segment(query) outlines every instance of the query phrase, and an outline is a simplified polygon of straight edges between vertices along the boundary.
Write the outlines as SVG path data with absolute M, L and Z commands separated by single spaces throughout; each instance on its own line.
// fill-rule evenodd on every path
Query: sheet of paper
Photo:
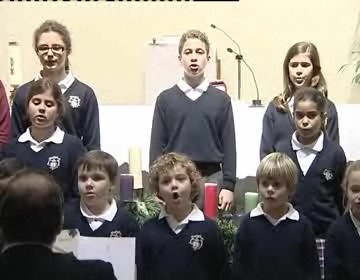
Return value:
M 127 238 L 123 237 L 117 238 L 105 238 L 89 237 L 79 236 L 78 241 L 76 253 L 75 253 L 78 259 L 98 259 L 110 262 L 113 266 L 114 271 L 115 275 L 118 279 L 135 280 L 135 273 L 136 269 L 135 262 L 135 238 Z

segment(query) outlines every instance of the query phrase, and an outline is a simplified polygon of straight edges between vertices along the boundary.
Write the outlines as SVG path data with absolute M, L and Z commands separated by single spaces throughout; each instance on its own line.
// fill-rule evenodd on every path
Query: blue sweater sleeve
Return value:
M 236 146 L 235 133 L 234 120 L 232 106 L 230 98 L 227 102 L 228 102 L 224 111 L 223 122 L 221 134 L 221 138 L 223 146 L 224 152 L 223 164 L 222 168 L 223 172 L 223 185 L 222 187 L 231 191 L 234 191 L 234 187 L 236 182 Z
M 261 140 L 260 147 L 260 159 L 264 158 L 266 155 L 271 153 L 275 151 L 274 146 L 273 135 L 274 125 L 273 110 L 275 109 L 273 103 L 271 102 L 268 106 L 264 114 L 263 119 L 263 124 Z
M 146 246 L 151 242 L 148 239 L 149 232 L 147 231 L 148 227 L 147 223 L 145 223 L 137 236 L 136 241 L 136 258 L 137 276 L 137 280 L 151 280 L 152 278 L 151 272 L 152 272 L 151 262 L 152 258 L 151 250 L 150 250 L 149 246 Z
M 86 97 L 84 107 L 82 119 L 82 141 L 87 150 L 93 150 L 100 149 L 100 135 L 99 112 L 99 108 L 97 99 L 95 94 L 93 90 L 89 87 L 86 93 Z
M 313 234 L 310 223 L 306 221 L 303 236 L 303 241 L 304 239 L 303 248 L 303 264 L 302 262 L 304 272 L 307 273 L 307 277 L 303 280 L 320 280 L 321 278 L 320 267 L 318 253 L 314 234 Z
M 249 222 L 249 216 L 247 215 L 242 222 L 237 232 L 235 237 L 234 252 L 234 257 L 232 265 L 232 273 L 231 280 L 248 280 L 252 279 L 251 272 L 251 265 L 250 261 L 251 257 L 251 241 L 249 240 L 251 237 L 247 231 L 247 225 Z
M 347 165 L 346 157 L 344 152 L 340 145 L 337 151 L 336 160 L 337 160 L 336 169 L 337 170 L 336 179 L 338 180 L 337 184 L 338 188 L 334 190 L 335 192 L 334 196 L 335 198 L 336 203 L 338 207 L 339 213 L 341 214 L 345 211 L 344 204 L 344 195 L 343 191 L 342 186 L 343 179 Z
M 324 253 L 325 263 L 325 280 L 344 280 L 343 276 L 346 271 L 345 267 L 343 265 L 343 260 L 342 247 L 341 243 L 344 241 L 339 239 L 340 234 L 339 234 L 337 225 L 338 225 L 337 221 L 330 229 L 327 236 L 325 244 L 326 244 Z
M 333 141 L 338 144 L 339 144 L 340 141 L 339 136 L 338 117 L 337 110 L 334 104 L 334 103 L 329 100 L 328 99 L 327 119 L 326 129 L 328 137 Z
M 162 109 L 161 99 L 161 95 L 160 94 L 158 98 L 157 98 L 154 110 L 152 125 L 151 134 L 150 146 L 149 165 L 151 166 L 152 163 L 162 154 L 167 142 L 166 132 L 165 119 L 164 113 Z
M 24 133 L 28 125 L 24 120 L 25 114 L 25 106 L 24 106 L 26 91 L 27 93 L 28 88 L 27 83 L 16 90 L 12 105 L 11 117 L 11 121 L 12 137 L 17 137 Z
M 71 157 L 72 157 L 71 161 L 72 165 L 71 169 L 72 169 L 71 189 L 69 191 L 70 199 L 71 199 L 79 197 L 78 187 L 77 180 L 77 163 L 80 157 L 82 157 L 86 151 L 86 150 L 82 143 L 80 139 L 74 137 L 73 136 L 74 142 L 71 147 L 72 148 Z

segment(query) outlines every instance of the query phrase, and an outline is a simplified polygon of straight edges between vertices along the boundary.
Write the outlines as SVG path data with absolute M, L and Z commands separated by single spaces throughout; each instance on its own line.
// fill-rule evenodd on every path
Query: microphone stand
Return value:
M 238 82 L 237 84 L 238 98 L 240 101 L 241 95 L 241 59 L 242 61 L 241 49 L 238 43 L 226 32 L 222 29 L 213 24 L 210 24 L 211 27 L 220 31 L 236 45 L 238 50 L 238 53 L 235 58 L 236 58 L 237 62 L 237 78 Z
M 233 53 L 237 56 L 234 57 L 238 60 L 238 68 L 241 60 L 242 60 L 247 68 L 248 68 L 252 75 L 256 90 L 256 99 L 253 99 L 251 104 L 250 107 L 263 107 L 261 100 L 259 96 L 259 92 L 257 82 L 255 76 L 255 75 L 252 69 L 246 61 L 241 54 L 237 53 L 230 48 L 226 48 L 229 53 Z

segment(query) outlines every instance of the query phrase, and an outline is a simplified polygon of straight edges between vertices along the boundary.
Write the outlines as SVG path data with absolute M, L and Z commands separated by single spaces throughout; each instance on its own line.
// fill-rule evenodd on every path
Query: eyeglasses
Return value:
M 64 52 L 65 48 L 64 46 L 58 45 L 54 45 L 50 46 L 46 45 L 41 45 L 37 47 L 37 51 L 40 55 L 44 55 L 48 53 L 50 49 L 55 54 L 60 55 Z

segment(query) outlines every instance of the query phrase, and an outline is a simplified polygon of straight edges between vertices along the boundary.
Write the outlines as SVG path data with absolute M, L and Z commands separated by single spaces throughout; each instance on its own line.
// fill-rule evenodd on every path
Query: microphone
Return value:
M 214 24 L 209 25 L 214 29 L 216 29 L 220 31 L 228 38 L 236 45 L 238 49 L 238 53 L 241 54 L 241 49 L 238 43 L 226 32 L 222 29 L 218 27 Z
M 242 59 L 242 60 L 251 73 L 253 78 L 256 89 L 256 99 L 254 100 L 252 100 L 252 104 L 251 107 L 261 107 L 263 106 L 260 98 L 259 97 L 259 92 L 257 82 L 255 76 L 255 75 L 252 69 L 248 64 L 241 54 L 236 52 L 231 48 L 227 48 L 227 50 L 229 53 L 233 53 L 237 56 L 241 58 L 238 59 Z
M 240 101 L 241 93 L 241 62 L 242 58 L 240 45 L 225 31 L 214 24 L 211 24 L 210 27 L 218 30 L 221 32 L 237 46 L 238 51 L 238 55 L 236 55 L 237 64 L 238 78 L 238 98 Z

